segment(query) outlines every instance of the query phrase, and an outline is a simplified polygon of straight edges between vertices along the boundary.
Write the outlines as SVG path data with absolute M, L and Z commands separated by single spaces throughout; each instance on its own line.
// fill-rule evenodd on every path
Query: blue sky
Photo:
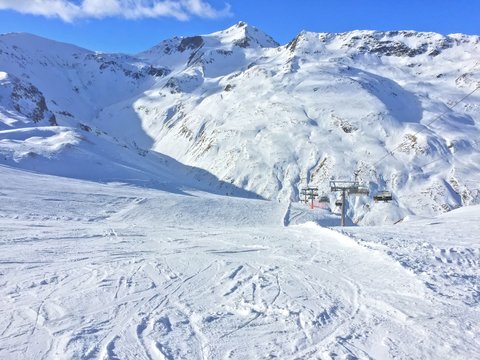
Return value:
M 476 0 L 300 0 L 293 1 L 289 0 L 170 0 L 167 7 L 164 0 L 0 0 L 0 33 L 11 32 L 28 32 L 49 38 L 75 44 L 93 50 L 113 52 L 135 53 L 146 49 L 166 38 L 211 33 L 228 27 L 241 20 L 258 27 L 282 44 L 286 43 L 303 30 L 319 32 L 340 32 L 358 29 L 432 31 L 446 34 L 459 32 L 480 35 L 480 1 Z

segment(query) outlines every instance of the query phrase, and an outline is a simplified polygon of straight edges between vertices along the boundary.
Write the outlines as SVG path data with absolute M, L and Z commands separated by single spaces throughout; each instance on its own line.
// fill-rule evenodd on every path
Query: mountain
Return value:
M 302 32 L 289 43 L 281 46 L 259 29 L 241 22 L 228 29 L 207 35 L 169 39 L 135 56 L 99 53 L 25 34 L 4 34 L 0 39 L 0 162 L 15 166 L 61 175 L 102 180 L 184 183 L 223 193 L 255 196 L 282 201 L 298 201 L 300 188 L 308 183 L 316 186 L 334 202 L 337 195 L 329 192 L 329 179 L 352 179 L 355 171 L 372 193 L 383 188 L 393 191 L 394 199 L 391 203 L 375 203 L 371 196 L 349 197 L 348 217 L 360 224 L 392 223 L 413 215 L 429 215 L 480 202 L 480 90 L 456 105 L 457 101 L 480 86 L 480 37 L 457 34 L 445 36 L 436 33 L 360 31 L 337 34 Z

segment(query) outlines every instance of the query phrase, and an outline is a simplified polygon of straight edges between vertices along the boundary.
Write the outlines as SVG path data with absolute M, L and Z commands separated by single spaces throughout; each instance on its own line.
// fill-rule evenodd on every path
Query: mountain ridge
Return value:
M 410 214 L 425 214 L 441 212 L 480 201 L 480 194 L 471 183 L 479 179 L 478 152 L 480 98 L 476 94 L 453 110 L 449 106 L 480 84 L 480 37 L 473 35 L 444 36 L 436 33 L 360 31 L 336 34 L 303 32 L 288 44 L 280 45 L 260 30 L 241 22 L 225 30 L 205 35 L 165 40 L 136 56 L 95 52 L 55 42 L 49 47 L 41 46 L 48 56 L 35 57 L 31 40 L 5 44 L 5 35 L 0 37 L 0 71 L 35 87 L 59 125 L 69 127 L 80 133 L 90 129 L 89 140 L 95 142 L 95 136 L 103 137 L 111 143 L 138 154 L 165 154 L 187 165 L 208 171 L 220 180 L 267 198 L 283 201 L 299 199 L 299 188 L 308 182 L 317 184 L 333 203 L 335 196 L 329 193 L 328 182 L 331 177 L 351 178 L 355 170 L 372 192 L 384 188 L 392 189 L 396 195 L 394 203 L 382 205 L 388 219 L 378 220 L 378 211 L 370 198 L 352 198 L 348 216 L 359 223 L 394 222 Z M 1 127 L 10 130 L 15 126 L 36 126 L 30 114 L 36 109 L 33 101 L 26 99 L 18 112 L 10 103 L 0 102 Z M 395 155 L 375 168 L 372 164 L 399 145 Z M 443 119 L 429 126 L 429 122 L 444 112 Z M 16 157 L 18 166 L 22 166 L 21 157 Z M 47 118 L 37 125 L 47 126 Z M 423 167 L 438 158 L 437 163 Z M 61 174 L 61 159 L 57 171 Z

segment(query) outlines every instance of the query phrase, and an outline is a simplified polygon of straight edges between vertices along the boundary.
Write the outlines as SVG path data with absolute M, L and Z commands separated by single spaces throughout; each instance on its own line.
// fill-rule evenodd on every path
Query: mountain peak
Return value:
M 244 48 L 251 47 L 256 47 L 267 48 L 280 46 L 273 38 L 257 28 L 242 21 L 240 21 L 227 29 L 206 36 L 213 36 L 218 38 L 223 43 L 233 43 L 233 44 Z
M 184 37 L 176 37 L 163 41 L 152 48 L 138 54 L 137 57 L 157 65 L 165 66 L 170 68 L 184 65 L 191 62 L 196 53 L 199 56 L 209 51 L 230 52 L 237 48 L 237 50 L 249 49 L 275 48 L 280 46 L 274 39 L 259 29 L 241 21 L 226 29 L 209 34 Z
M 239 28 L 243 27 L 247 27 L 249 26 L 246 22 L 240 21 L 238 22 L 236 22 L 238 23 L 233 26 L 235 27 L 239 27 Z

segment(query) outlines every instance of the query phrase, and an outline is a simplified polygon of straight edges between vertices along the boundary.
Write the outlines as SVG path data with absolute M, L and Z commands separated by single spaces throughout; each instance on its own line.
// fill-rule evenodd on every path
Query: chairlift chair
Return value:
M 388 202 L 393 200 L 393 195 L 391 191 L 381 190 L 376 193 L 373 198 L 375 202 L 383 201 L 384 202 Z
M 321 203 L 329 203 L 330 201 L 329 202 L 329 197 L 325 195 L 321 195 L 323 196 L 320 196 L 318 201 Z
M 349 189 L 349 194 L 360 195 L 369 195 L 369 188 L 365 185 L 361 184 L 359 184 L 350 190 Z

